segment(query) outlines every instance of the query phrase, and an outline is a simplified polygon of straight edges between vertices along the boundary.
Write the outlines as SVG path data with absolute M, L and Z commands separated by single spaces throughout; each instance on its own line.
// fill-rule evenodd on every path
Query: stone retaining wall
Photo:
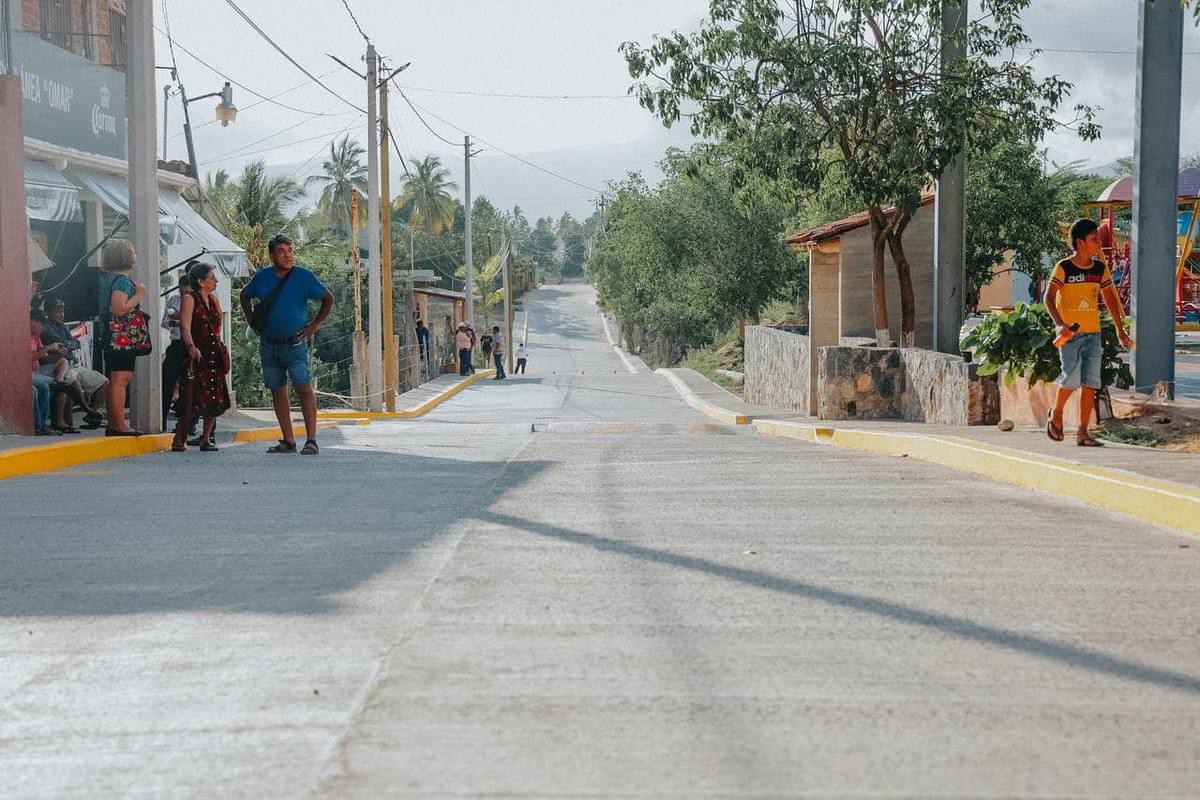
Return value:
M 810 364 L 809 337 L 763 326 L 747 326 L 745 330 L 744 351 L 744 396 L 748 403 L 789 409 L 807 413 L 809 408 Z
M 958 357 L 917 348 L 822 347 L 818 354 L 818 414 L 821 419 L 898 419 L 945 425 L 995 424 L 999 413 L 999 395 L 994 379 L 978 379 L 971 366 Z

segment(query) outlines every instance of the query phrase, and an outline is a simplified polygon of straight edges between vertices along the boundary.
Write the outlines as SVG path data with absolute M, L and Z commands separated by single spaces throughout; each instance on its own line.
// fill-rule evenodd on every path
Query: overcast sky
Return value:
M 416 104 L 504 150 L 524 155 L 588 186 L 631 170 L 648 170 L 664 147 L 689 139 L 682 131 L 669 132 L 625 94 L 631 81 L 616 47 L 624 40 L 647 42 L 653 33 L 695 29 L 708 8 L 705 0 L 457 0 L 453 3 L 423 4 L 348 0 L 378 49 L 395 64 L 413 62 L 399 80 Z M 1079 159 L 1098 165 L 1132 152 L 1137 0 L 1035 0 L 1025 19 L 1036 46 L 1050 50 L 1088 50 L 1084 53 L 1046 52 L 1037 57 L 1038 70 L 1060 74 L 1077 85 L 1072 101 L 1100 105 L 1104 139 L 1087 145 L 1066 132 L 1049 136 L 1050 157 L 1059 163 Z M 300 111 L 279 108 L 238 87 L 234 96 L 242 113 L 228 129 L 211 123 L 213 100 L 200 101 L 191 108 L 202 172 L 220 166 L 235 172 L 251 157 L 300 169 L 301 177 L 317 170 L 328 137 L 345 129 L 366 139 L 358 114 L 311 82 L 277 98 Z M 174 39 L 211 65 L 257 92 L 273 97 L 307 79 L 272 49 L 222 0 L 165 0 Z M 328 59 L 329 52 L 360 68 L 364 44 L 340 0 L 241 0 L 240 6 L 301 63 L 335 90 L 362 106 L 366 99 L 362 83 Z M 530 179 L 528 207 L 559 206 L 578 211 L 590 205 L 588 190 L 534 171 L 490 149 L 479 160 L 482 191 L 520 198 L 522 173 Z M 393 94 L 393 114 L 402 147 L 408 155 L 438 154 L 456 167 L 462 153 L 428 132 L 397 95 Z M 1200 84 L 1189 75 L 1200 66 L 1200 55 L 1184 55 L 1183 151 L 1200 148 Z M 191 97 L 219 89 L 223 79 L 177 47 L 180 75 Z M 171 102 L 169 156 L 185 158 L 178 101 Z M 617 99 L 533 99 L 481 96 L 454 92 L 536 95 L 606 95 Z M 426 119 L 439 135 L 458 143 L 463 133 L 428 114 Z M 1200 54 L 1200 33 L 1188 23 L 1184 51 Z M 165 35 L 158 35 L 158 64 L 171 63 Z M 588 168 L 588 147 L 606 153 L 603 164 Z M 162 5 L 156 7 L 156 26 L 165 29 Z M 505 187 L 487 186 L 488 173 Z M 611 157 L 627 151 L 627 164 Z

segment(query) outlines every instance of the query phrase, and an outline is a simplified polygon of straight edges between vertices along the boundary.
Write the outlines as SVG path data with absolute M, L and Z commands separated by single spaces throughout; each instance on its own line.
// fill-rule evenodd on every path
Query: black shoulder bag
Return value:
M 250 327 L 261 336 L 265 332 L 273 306 L 287 282 L 295 271 L 293 266 L 279 282 L 273 291 L 255 306 L 249 320 Z

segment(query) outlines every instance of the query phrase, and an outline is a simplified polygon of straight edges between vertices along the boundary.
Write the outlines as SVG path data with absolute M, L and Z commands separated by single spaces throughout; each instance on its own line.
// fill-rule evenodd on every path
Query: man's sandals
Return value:
M 1046 431 L 1048 438 L 1059 443 L 1064 440 L 1064 434 L 1062 428 L 1054 423 L 1053 418 L 1053 410 L 1049 410 L 1047 416 L 1047 422 Z
M 281 439 L 278 444 L 268 448 L 267 452 L 272 454 L 287 453 L 297 453 L 297 448 L 295 442 L 289 442 Z M 319 454 L 319 448 L 315 440 L 308 439 L 305 443 L 302 449 L 299 450 L 300 454 L 307 455 L 314 455 Z

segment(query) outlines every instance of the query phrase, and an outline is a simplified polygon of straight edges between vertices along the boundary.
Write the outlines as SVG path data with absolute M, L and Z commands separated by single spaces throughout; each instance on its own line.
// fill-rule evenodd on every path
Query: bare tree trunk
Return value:
M 870 229 L 873 250 L 872 285 L 873 313 L 877 347 L 890 347 L 890 335 L 886 296 L 885 251 L 887 240 L 887 225 L 886 216 L 880 206 L 873 206 L 869 209 Z
M 898 216 L 887 235 L 887 240 L 896 269 L 900 290 L 902 318 L 900 347 L 915 347 L 915 303 L 910 266 L 903 248 L 903 234 L 911 218 L 910 212 L 898 212 Z

